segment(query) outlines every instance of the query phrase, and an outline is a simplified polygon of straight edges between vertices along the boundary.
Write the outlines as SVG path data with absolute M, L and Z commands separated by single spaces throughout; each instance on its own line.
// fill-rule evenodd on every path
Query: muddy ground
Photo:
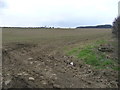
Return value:
M 100 69 L 102 70 L 95 69 L 91 66 L 83 63 L 82 61 L 77 59 L 72 56 L 67 56 L 64 52 L 63 47 L 75 44 L 79 41 L 71 41 L 67 42 L 64 40 L 58 40 L 54 41 L 54 40 L 47 43 L 40 44 L 38 43 L 30 43 L 14 42 L 8 43 L 3 45 L 2 56 L 3 77 L 3 82 L 2 87 L 5 88 L 117 88 L 118 86 L 118 72 L 113 70 L 106 70 Z M 90 39 L 86 39 L 82 41 L 87 41 Z M 73 64 L 70 63 L 73 62 Z

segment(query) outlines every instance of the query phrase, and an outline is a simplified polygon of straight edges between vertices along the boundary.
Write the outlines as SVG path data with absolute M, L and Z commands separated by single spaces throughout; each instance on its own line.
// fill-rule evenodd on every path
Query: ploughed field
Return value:
M 2 69 L 3 79 L 3 88 L 114 88 L 118 87 L 118 79 L 117 75 L 118 71 L 110 68 L 96 69 L 93 65 L 87 64 L 80 58 L 76 58 L 73 54 L 68 54 L 70 50 L 71 50 L 76 47 L 84 47 L 84 46 L 92 43 L 98 40 L 103 40 L 112 41 L 112 38 L 111 29 L 34 29 L 28 28 L 30 29 L 20 28 L 3 28 L 2 31 L 3 38 L 2 59 L 2 63 L 3 71 Z M 112 55 L 112 51 L 107 53 Z

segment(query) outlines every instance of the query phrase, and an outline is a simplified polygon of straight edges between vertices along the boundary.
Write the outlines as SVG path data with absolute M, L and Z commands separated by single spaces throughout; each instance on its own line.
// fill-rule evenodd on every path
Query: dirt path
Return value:
M 3 79 L 4 77 L 3 84 L 3 88 L 116 88 L 117 86 L 117 72 L 112 70 L 96 70 L 94 69 L 90 66 L 83 63 L 82 61 L 78 60 L 77 60 L 73 57 L 68 56 L 64 55 L 64 54 L 61 48 L 66 45 L 69 44 L 64 42 L 64 44 L 60 42 L 60 43 L 52 42 L 52 43 L 41 45 L 32 44 L 24 43 L 12 43 L 8 45 L 4 45 L 3 50 Z M 73 62 L 73 65 L 70 63 Z

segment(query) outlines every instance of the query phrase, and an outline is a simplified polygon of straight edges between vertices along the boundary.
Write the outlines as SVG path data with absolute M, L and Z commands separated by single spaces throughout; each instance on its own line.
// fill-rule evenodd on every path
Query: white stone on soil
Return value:
M 33 77 L 29 77 L 29 81 L 30 80 L 34 81 L 35 79 Z
M 72 62 L 69 64 L 73 66 L 73 62 Z
M 7 80 L 6 82 L 5 80 L 5 85 L 8 85 L 11 81 L 12 80 Z
M 27 59 L 32 60 L 34 58 L 29 58 Z

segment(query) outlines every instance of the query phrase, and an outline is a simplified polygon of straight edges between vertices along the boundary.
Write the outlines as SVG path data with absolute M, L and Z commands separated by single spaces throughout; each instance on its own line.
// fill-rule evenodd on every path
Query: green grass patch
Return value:
M 119 71 L 120 71 L 120 66 L 118 67 L 113 67 L 112 69 Z
M 66 54 L 70 55 L 74 55 L 76 52 L 77 54 L 78 48 L 74 48 Z
M 98 69 L 104 69 L 108 68 L 116 70 L 120 70 L 115 66 L 114 67 L 115 63 L 113 60 L 106 58 L 106 53 L 100 52 L 98 51 L 96 47 L 101 44 L 104 44 L 108 42 L 104 40 L 100 40 L 98 41 L 97 41 L 91 44 L 84 46 L 84 48 L 83 49 L 75 48 L 74 48 L 68 52 L 68 55 L 73 55 L 77 57 L 78 59 L 82 60 L 87 64 L 91 65 Z
M 100 44 L 104 44 L 108 42 L 105 40 L 97 40 L 95 43 L 99 45 Z

